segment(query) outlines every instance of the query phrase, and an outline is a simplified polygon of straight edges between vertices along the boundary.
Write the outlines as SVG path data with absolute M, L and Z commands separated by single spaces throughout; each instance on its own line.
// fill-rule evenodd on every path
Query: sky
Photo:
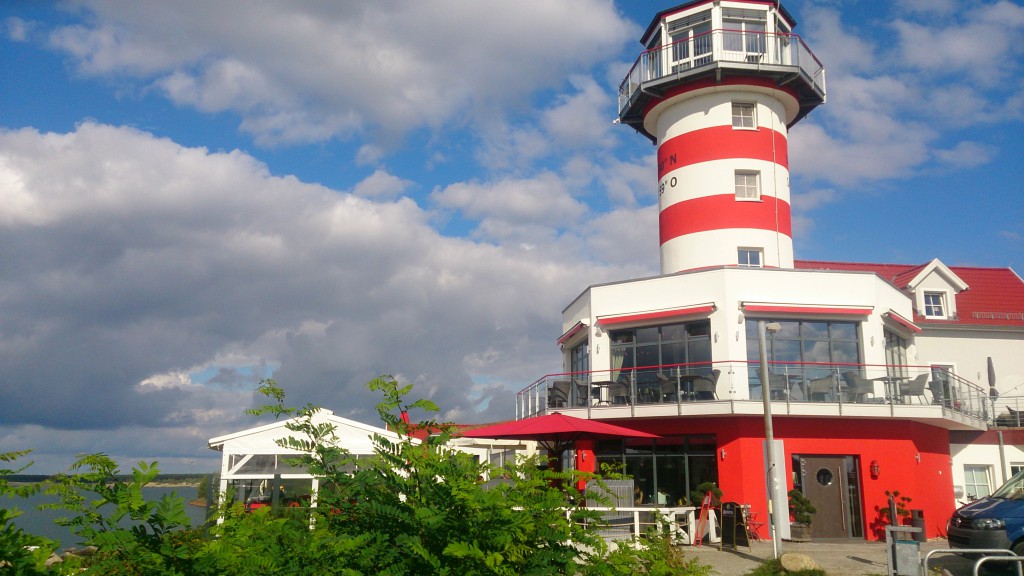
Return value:
M 286 389 L 288 405 L 317 404 L 349 419 L 380 425 L 366 381 L 389 373 L 441 407 L 441 418 L 464 423 L 511 419 L 517 390 L 560 368 L 561 310 L 589 285 L 658 274 L 655 148 L 630 128 L 615 124 L 617 86 L 641 51 L 640 36 L 656 12 L 679 2 L 398 0 L 317 2 L 85 0 L 65 3 L 10 0 L 0 8 L 0 452 L 32 448 L 33 474 L 62 471 L 81 453 L 104 452 L 127 467 L 156 459 L 164 472 L 214 471 L 220 462 L 206 440 L 260 423 L 242 411 L 262 402 L 253 392 L 259 379 L 272 376 Z M 785 5 L 798 21 L 797 31 L 827 68 L 827 101 L 789 131 L 795 250 L 797 259 L 922 264 L 938 257 L 948 265 L 1024 268 L 1024 223 L 1019 172 L 1024 154 L 1024 5 L 1003 0 L 795 0 Z

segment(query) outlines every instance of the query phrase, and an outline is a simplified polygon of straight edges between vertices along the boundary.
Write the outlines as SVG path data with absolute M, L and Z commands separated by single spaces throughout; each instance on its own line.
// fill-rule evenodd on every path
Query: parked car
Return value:
M 990 496 L 978 499 L 956 510 L 948 523 L 947 531 L 950 548 L 965 549 L 1007 549 L 1018 555 L 1024 555 L 1024 470 L 1013 476 Z

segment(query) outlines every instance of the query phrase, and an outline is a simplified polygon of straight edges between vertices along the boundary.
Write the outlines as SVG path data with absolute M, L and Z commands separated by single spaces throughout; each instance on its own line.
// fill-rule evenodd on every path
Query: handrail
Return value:
M 796 69 L 823 97 L 825 93 L 824 66 L 799 35 L 788 33 L 777 33 L 723 29 L 715 29 L 687 39 L 641 52 L 619 86 L 619 106 L 620 116 L 633 102 L 634 97 L 642 88 L 644 84 L 664 78 L 681 76 L 704 67 L 719 63 L 732 63 L 744 65 L 773 66 Z
M 769 363 L 771 373 L 780 377 L 770 382 L 773 402 L 785 402 L 783 413 L 792 413 L 795 407 L 811 403 L 835 405 L 840 415 L 855 409 L 863 413 L 857 406 L 887 406 L 891 415 L 909 406 L 928 407 L 933 418 L 938 407 L 942 417 L 980 428 L 995 421 L 1000 413 L 999 425 L 1024 425 L 1024 416 L 1011 407 L 1011 399 L 993 399 L 987 390 L 940 367 L 916 365 L 773 361 Z M 758 362 L 742 360 L 725 361 L 680 363 L 548 374 L 520 390 L 516 396 L 516 418 L 520 419 L 559 410 L 584 409 L 589 417 L 610 409 L 619 417 L 625 408 L 630 416 L 635 416 L 639 406 L 673 405 L 679 415 L 693 403 L 720 403 L 735 413 L 742 402 L 760 402 L 761 386 Z M 1008 415 L 997 411 L 999 407 L 1013 416 L 1013 424 Z M 1024 401 L 1020 405 L 1024 413 Z

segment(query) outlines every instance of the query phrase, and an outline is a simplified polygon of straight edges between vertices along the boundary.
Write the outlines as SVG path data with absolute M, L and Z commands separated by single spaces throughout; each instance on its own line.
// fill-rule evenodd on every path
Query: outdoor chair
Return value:
M 925 391 L 929 375 L 927 373 L 919 375 L 910 381 L 899 383 L 900 396 L 904 398 L 914 396 L 918 397 L 920 403 L 924 405 Z
M 770 397 L 773 399 L 783 400 L 787 398 L 789 393 L 789 380 L 785 375 L 772 373 L 769 376 L 769 383 Z
M 573 383 L 576 391 L 575 402 L 575 406 L 584 406 L 591 402 L 592 396 L 591 385 L 587 378 L 574 378 Z
M 567 381 L 553 381 L 548 390 L 548 399 L 547 403 L 549 408 L 556 408 L 568 406 L 569 397 L 570 383 Z
M 699 376 L 693 383 L 693 387 L 694 395 L 696 400 L 707 400 L 718 399 L 717 392 L 717 383 L 721 373 L 720 369 L 714 369 L 709 376 Z
M 626 383 L 618 382 L 609 383 L 609 390 L 608 395 L 612 404 L 632 404 L 630 385 Z
M 809 401 L 835 401 L 835 381 L 831 374 L 828 376 L 811 380 L 808 384 Z
M 874 394 L 875 383 L 863 377 L 855 371 L 849 371 L 842 374 L 843 379 L 847 385 L 845 392 L 846 400 L 859 403 L 865 402 L 868 394 Z

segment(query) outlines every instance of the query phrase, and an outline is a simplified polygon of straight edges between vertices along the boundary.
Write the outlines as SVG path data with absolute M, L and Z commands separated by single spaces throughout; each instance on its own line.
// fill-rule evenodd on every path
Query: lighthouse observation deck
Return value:
M 717 29 L 690 36 L 683 40 L 644 51 L 639 56 L 619 87 L 619 120 L 654 140 L 654 136 L 645 130 L 643 124 L 645 111 L 652 102 L 666 98 L 674 88 L 703 81 L 715 84 L 729 78 L 756 78 L 789 90 L 796 95 L 800 109 L 789 124 L 793 124 L 825 100 L 825 68 L 799 36 L 791 33 L 775 33 Z

